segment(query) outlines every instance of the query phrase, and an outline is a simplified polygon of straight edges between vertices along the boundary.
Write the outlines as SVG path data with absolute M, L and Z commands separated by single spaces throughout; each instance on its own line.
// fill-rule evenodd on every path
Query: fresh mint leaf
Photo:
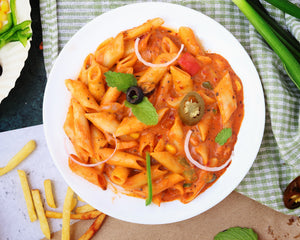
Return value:
M 258 237 L 256 233 L 250 228 L 233 227 L 217 234 L 214 238 L 214 240 L 258 240 Z
M 148 99 L 147 97 L 144 97 L 142 101 L 138 104 L 132 104 L 127 101 L 125 101 L 125 106 L 131 108 L 132 112 L 137 119 L 143 123 L 147 125 L 156 125 L 158 122 L 158 115 L 155 108 L 154 107 Z
M 221 130 L 217 135 L 215 139 L 215 142 L 219 144 L 219 145 L 223 145 L 227 142 L 228 138 L 230 138 L 232 136 L 232 132 L 231 128 L 225 128 Z
M 118 91 L 122 91 L 122 92 L 126 93 L 127 89 L 132 86 L 137 86 L 137 81 L 134 75 L 132 74 L 123 73 L 117 72 L 107 71 L 109 72 L 104 73 L 105 79 L 109 87 L 117 87 Z

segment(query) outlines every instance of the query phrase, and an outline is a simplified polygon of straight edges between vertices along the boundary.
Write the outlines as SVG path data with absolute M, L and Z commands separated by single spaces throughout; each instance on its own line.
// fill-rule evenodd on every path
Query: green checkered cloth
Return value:
M 166 2 L 176 3 L 199 11 L 214 19 L 225 27 L 239 40 L 251 57 L 257 69 L 261 79 L 265 95 L 266 105 L 266 120 L 264 136 L 258 155 L 251 169 L 244 179 L 235 190 L 272 208 L 287 214 L 300 215 L 300 208 L 293 210 L 285 209 L 282 199 L 282 194 L 288 183 L 300 174 L 300 137 L 299 118 L 300 92 L 285 73 L 282 63 L 235 5 L 229 0 L 215 0 L 183 1 L 178 0 Z M 48 73 L 60 51 L 71 37 L 84 25 L 98 15 L 120 6 L 141 1 L 106 0 L 40 0 L 40 4 L 43 35 L 45 67 Z M 300 21 L 263 2 L 273 17 L 284 26 L 300 41 Z

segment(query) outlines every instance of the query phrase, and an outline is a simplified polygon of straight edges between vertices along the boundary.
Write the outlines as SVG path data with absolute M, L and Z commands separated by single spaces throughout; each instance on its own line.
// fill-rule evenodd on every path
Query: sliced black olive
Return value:
M 143 99 L 144 95 L 142 89 L 140 87 L 136 86 L 131 86 L 133 87 L 128 88 L 126 94 L 126 98 L 128 102 L 132 104 L 136 104 L 140 103 Z
M 3 69 L 1 63 L 0 66 L 0 77 L 2 75 Z
M 294 209 L 300 207 L 300 176 L 299 176 L 293 180 L 287 187 L 284 192 L 283 199 L 285 206 L 289 209 Z
M 197 92 L 188 92 L 181 101 L 179 107 L 178 112 L 181 119 L 184 124 L 191 126 L 197 124 L 201 119 L 204 114 L 205 106 L 204 100 L 202 98 Z

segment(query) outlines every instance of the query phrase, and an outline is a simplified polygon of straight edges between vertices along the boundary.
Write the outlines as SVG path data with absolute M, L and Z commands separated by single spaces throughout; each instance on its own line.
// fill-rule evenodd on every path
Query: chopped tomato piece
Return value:
M 200 66 L 196 58 L 189 53 L 187 52 L 183 54 L 178 61 L 178 63 L 183 70 L 187 72 L 192 76 L 196 74 L 200 69 Z

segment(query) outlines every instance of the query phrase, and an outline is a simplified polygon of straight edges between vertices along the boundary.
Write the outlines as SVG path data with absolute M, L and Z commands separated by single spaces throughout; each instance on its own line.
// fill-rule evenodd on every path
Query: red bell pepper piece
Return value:
M 183 70 L 187 72 L 192 76 L 196 74 L 200 69 L 201 68 L 196 58 L 190 54 L 191 53 L 186 52 L 179 58 L 178 63 Z

